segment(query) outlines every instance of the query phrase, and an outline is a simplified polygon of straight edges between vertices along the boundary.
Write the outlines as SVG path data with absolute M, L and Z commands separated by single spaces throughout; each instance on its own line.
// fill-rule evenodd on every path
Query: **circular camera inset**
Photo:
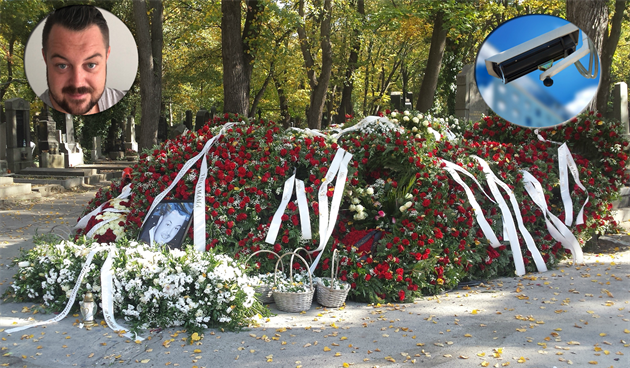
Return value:
M 527 15 L 512 19 L 500 25 L 485 39 L 477 55 L 475 70 L 475 79 L 482 98 L 493 111 L 511 123 L 530 128 L 544 128 L 559 125 L 569 120 L 583 111 L 596 95 L 600 81 L 599 70 L 599 57 L 593 44 L 586 34 L 576 26 L 564 19 L 548 15 Z
M 127 26 L 117 17 L 108 11 L 88 5 L 72 5 L 55 10 L 37 25 L 30 37 L 25 50 L 24 63 L 27 79 L 32 89 L 48 106 L 62 112 L 74 115 L 89 115 L 101 112 L 111 107 L 123 98 L 134 82 L 138 66 L 138 52 L 134 38 Z

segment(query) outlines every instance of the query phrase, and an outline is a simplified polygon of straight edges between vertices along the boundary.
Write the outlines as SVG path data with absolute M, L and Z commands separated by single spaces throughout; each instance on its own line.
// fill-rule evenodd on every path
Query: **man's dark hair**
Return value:
M 109 49 L 109 29 L 106 21 L 102 14 L 96 7 L 89 5 L 72 5 L 55 10 L 48 16 L 43 30 L 42 45 L 45 54 L 46 53 L 49 36 L 53 25 L 57 24 L 73 31 L 82 31 L 93 25 L 98 26 L 102 34 L 106 49 Z

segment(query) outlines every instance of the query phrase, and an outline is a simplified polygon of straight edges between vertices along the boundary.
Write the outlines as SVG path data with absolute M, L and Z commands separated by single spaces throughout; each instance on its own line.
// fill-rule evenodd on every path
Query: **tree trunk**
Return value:
M 6 60 L 7 62 L 7 82 L 3 83 L 0 88 L 0 101 L 2 101 L 11 84 L 13 81 L 13 61 L 14 45 L 16 40 L 12 39 L 9 43 L 9 48 Z
M 273 61 L 269 72 L 261 88 L 257 93 L 252 104 L 251 109 L 248 116 L 251 118 L 255 117 L 255 115 L 257 112 L 257 107 L 270 81 L 273 77 L 274 71 L 274 66 Z
M 604 114 L 607 113 L 608 103 L 609 98 L 612 87 L 610 72 L 613 60 L 613 57 L 617 48 L 621 32 L 621 26 L 627 1 L 621 1 L 619 0 L 615 2 L 615 8 L 611 26 L 610 27 L 610 33 L 605 32 L 602 47 L 600 54 L 600 87 L 596 99 L 596 109 Z
M 140 149 L 152 148 L 157 143 L 158 125 L 160 116 L 161 96 L 162 62 L 163 32 L 162 28 L 163 20 L 163 9 L 161 1 L 155 0 L 149 0 L 148 5 L 146 0 L 133 1 L 133 12 L 136 25 L 136 33 L 139 52 L 140 85 L 141 101 L 141 121 L 138 142 Z M 151 23 L 148 18 L 148 7 L 151 8 Z
M 319 75 L 315 77 L 314 65 L 314 61 L 308 46 L 308 41 L 304 27 L 300 24 L 297 29 L 301 48 L 305 62 L 309 83 L 311 88 L 310 103 L 307 114 L 308 127 L 312 129 L 320 129 L 327 91 L 330 80 L 332 68 L 332 49 L 330 41 L 331 23 L 332 0 L 324 0 L 323 11 L 320 27 L 320 41 L 322 65 Z M 301 0 L 299 4 L 299 13 L 301 18 L 305 20 L 304 11 L 304 1 Z
M 284 129 L 288 129 L 290 126 L 290 119 L 291 119 L 288 108 L 288 104 L 286 96 L 283 88 L 283 84 L 275 74 L 273 78 L 277 91 L 278 95 L 281 119 L 281 123 Z
M 569 21 L 585 32 L 594 44 L 600 55 L 602 54 L 602 48 L 605 33 L 607 33 L 608 17 L 608 11 L 607 0 L 591 0 L 587 1 L 575 0 L 566 0 L 566 8 L 567 20 Z M 590 110 L 596 109 L 597 94 L 587 108 Z M 609 88 L 603 84 L 603 80 L 600 80 L 600 90 Z M 602 73 L 599 78 L 603 77 Z M 600 73 L 602 72 L 600 67 Z
M 354 108 L 352 98 L 354 84 L 353 83 L 353 74 L 357 66 L 359 53 L 361 46 L 360 33 L 361 33 L 359 28 L 354 28 L 353 33 L 351 44 L 352 44 L 347 66 L 342 93 L 341 101 L 338 109 L 337 120 L 338 124 L 344 123 L 347 115 L 354 115 Z M 357 12 L 363 21 L 365 15 L 364 0 L 357 0 Z
M 448 30 L 444 28 L 443 20 L 444 16 L 442 11 L 438 11 L 436 15 L 433 27 L 431 42 L 427 64 L 415 108 L 421 112 L 426 113 L 433 106 L 435 91 L 437 87 L 438 79 L 445 47 Z
M 241 35 L 241 1 L 222 0 L 221 4 L 222 16 L 221 26 L 222 34 L 223 87 L 224 93 L 224 112 L 235 113 L 241 115 L 246 116 L 249 111 L 249 93 L 250 81 L 247 75 L 248 68 L 244 56 L 244 47 Z

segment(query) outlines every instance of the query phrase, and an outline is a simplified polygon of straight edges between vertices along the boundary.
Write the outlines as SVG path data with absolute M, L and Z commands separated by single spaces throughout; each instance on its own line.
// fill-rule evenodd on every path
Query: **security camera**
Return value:
M 550 87 L 553 83 L 552 77 L 571 64 L 575 64 L 581 74 L 588 78 L 596 78 L 597 71 L 592 75 L 593 56 L 597 64 L 597 59 L 593 45 L 585 34 L 582 35 L 583 45 L 576 53 L 580 32 L 579 28 L 572 24 L 568 24 L 534 38 L 486 59 L 486 68 L 489 74 L 502 80 L 506 84 L 538 69 L 543 71 L 540 78 L 544 85 Z M 579 59 L 591 52 L 591 64 L 588 71 L 591 75 L 587 75 L 585 68 L 580 64 Z M 554 65 L 559 59 L 564 59 L 555 65 Z

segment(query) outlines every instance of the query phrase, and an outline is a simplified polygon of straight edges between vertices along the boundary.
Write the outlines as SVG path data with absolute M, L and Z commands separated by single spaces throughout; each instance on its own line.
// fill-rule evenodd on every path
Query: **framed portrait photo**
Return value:
M 155 243 L 168 246 L 171 248 L 181 248 L 185 237 L 192 221 L 193 213 L 193 201 L 169 200 L 164 200 L 157 205 L 140 231 L 139 240 L 149 244 Z

